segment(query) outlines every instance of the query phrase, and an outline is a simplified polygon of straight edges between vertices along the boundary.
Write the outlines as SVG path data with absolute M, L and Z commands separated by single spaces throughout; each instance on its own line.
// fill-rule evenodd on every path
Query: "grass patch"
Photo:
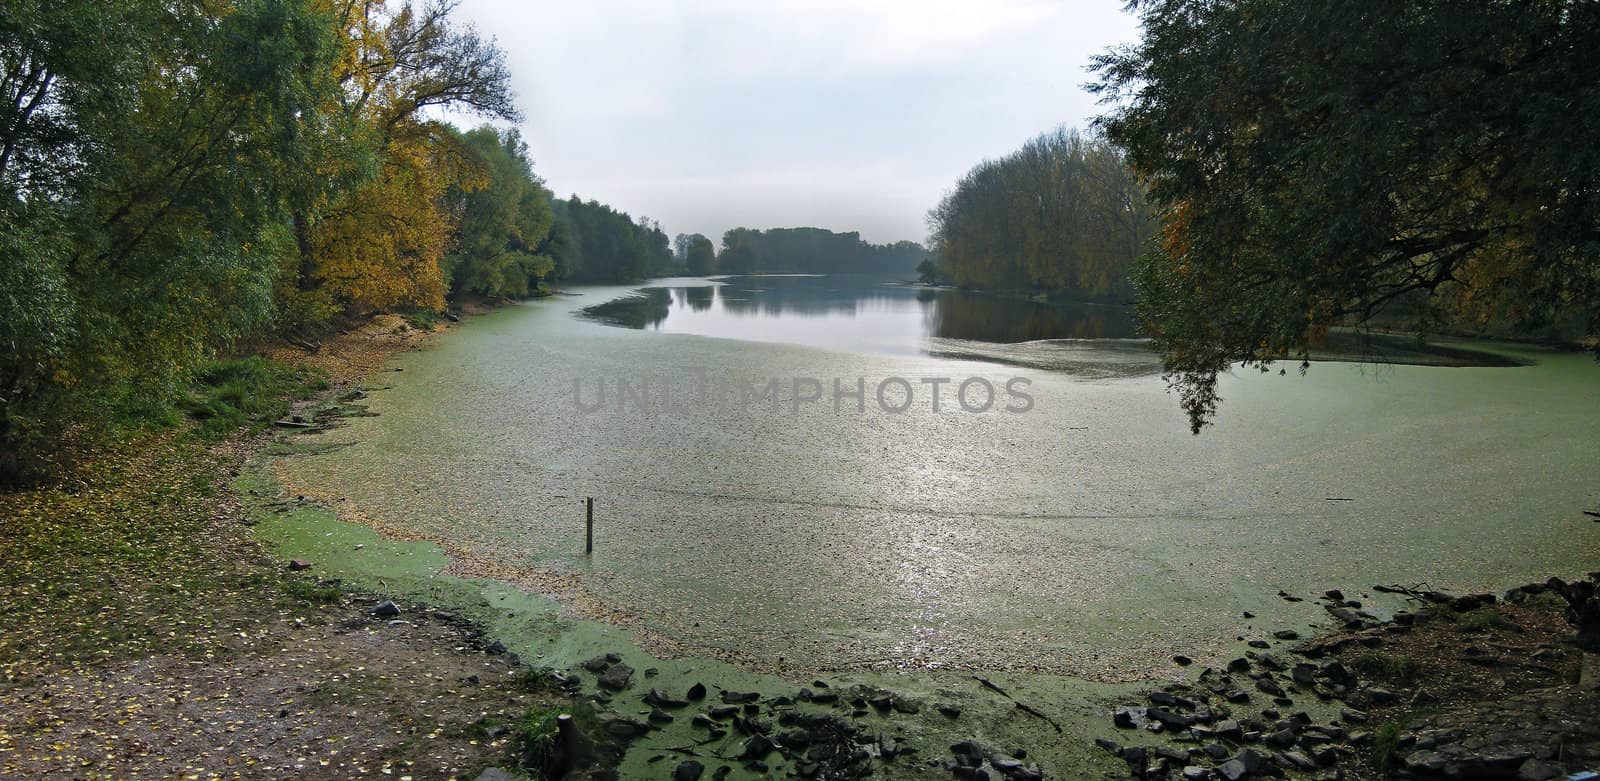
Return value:
M 1471 633 L 1480 633 L 1505 626 L 1505 620 L 1498 610 L 1491 608 L 1481 608 L 1476 610 L 1460 615 L 1456 622 L 1461 631 Z
M 195 422 L 194 433 L 204 441 L 216 441 L 242 430 L 251 433 L 261 430 L 289 411 L 291 401 L 311 398 L 315 393 L 328 387 L 327 379 L 319 372 L 308 368 L 290 366 L 257 356 L 213 361 L 204 366 L 196 373 L 194 385 L 179 404 L 179 409 Z
M 435 310 L 423 308 L 411 308 L 398 312 L 412 328 L 425 331 L 431 331 L 443 319 L 443 315 Z
M 1353 665 L 1359 671 L 1367 675 L 1381 679 L 1391 684 L 1404 686 L 1414 683 L 1420 675 L 1420 667 L 1414 658 L 1408 655 L 1393 656 L 1375 652 L 1367 652 L 1353 660 Z
M 524 767 L 533 771 L 540 778 L 547 778 L 560 759 L 557 755 L 557 742 L 559 734 L 558 718 L 562 711 L 551 707 L 534 706 L 527 711 L 518 727 L 518 731 L 523 753 L 522 762 Z
M 342 591 L 337 585 L 326 584 L 306 578 L 296 577 L 285 578 L 284 591 L 290 598 L 300 601 L 308 602 L 314 605 L 331 604 L 339 601 Z
M 1389 720 L 1378 726 L 1373 734 L 1372 753 L 1371 757 L 1374 766 L 1380 769 L 1387 769 L 1397 760 L 1399 748 L 1405 725 L 1402 720 Z

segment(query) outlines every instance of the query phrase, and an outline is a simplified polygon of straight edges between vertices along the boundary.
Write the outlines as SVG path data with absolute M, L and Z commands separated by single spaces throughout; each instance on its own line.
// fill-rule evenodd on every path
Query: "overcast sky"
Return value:
M 1082 127 L 1097 110 L 1083 88 L 1089 56 L 1111 45 L 1134 41 L 1138 28 L 1119 0 L 1041 2 L 1037 0 L 637 0 L 464 0 L 457 13 L 505 49 L 535 168 L 560 198 L 575 192 L 660 221 L 667 233 L 701 232 L 718 240 L 726 228 L 814 225 L 835 230 L 858 230 L 871 242 L 926 238 L 925 214 L 954 181 L 981 158 L 1003 155 L 1034 135 L 1062 123 Z

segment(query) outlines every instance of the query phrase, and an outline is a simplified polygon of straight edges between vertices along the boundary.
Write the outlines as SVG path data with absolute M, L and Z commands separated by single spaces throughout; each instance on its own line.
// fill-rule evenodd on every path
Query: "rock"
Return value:
M 1379 687 L 1370 687 L 1360 690 L 1359 695 L 1367 702 L 1374 705 L 1382 705 L 1394 702 L 1397 698 L 1393 691 Z
M 702 776 L 704 772 L 704 767 L 702 763 L 692 760 L 681 762 L 675 769 L 673 775 L 674 781 L 698 781 Z
M 1278 683 L 1269 677 L 1264 677 L 1256 681 L 1256 688 L 1260 691 L 1275 697 L 1281 697 L 1285 696 L 1285 692 Z
M 1239 781 L 1247 777 L 1249 773 L 1242 762 L 1237 759 L 1230 759 L 1216 768 L 1217 775 L 1226 781 Z
M 701 683 L 695 683 L 687 690 L 686 698 L 690 701 L 699 701 L 704 699 L 706 695 L 706 687 Z
M 1530 758 L 1517 769 L 1517 781 L 1549 781 L 1563 776 L 1566 772 L 1560 765 L 1534 758 Z
M 720 695 L 723 703 L 728 704 L 736 704 L 753 703 L 760 699 L 760 694 L 756 692 L 740 692 L 728 690 L 723 690 Z
M 950 750 L 961 765 L 969 767 L 977 767 L 982 764 L 987 753 L 982 746 L 973 741 L 962 741 L 951 746 Z
M 519 777 L 499 768 L 488 768 L 479 774 L 473 781 L 516 781 Z
M 678 700 L 674 699 L 664 694 L 657 689 L 653 688 L 644 696 L 644 702 L 656 707 L 674 709 L 685 707 L 688 705 L 688 701 Z
M 1190 765 L 1183 768 L 1181 772 L 1181 776 L 1184 781 L 1205 781 L 1211 778 L 1211 772 L 1208 768 Z
M 1448 763 L 1447 757 L 1434 751 L 1423 750 L 1413 752 L 1405 756 L 1403 760 L 1404 767 L 1412 772 L 1433 773 L 1440 773 L 1444 771 Z
M 1114 725 L 1120 728 L 1128 729 L 1137 728 L 1138 722 L 1134 710 L 1126 707 L 1116 708 L 1113 714 L 1113 721 Z
M 379 617 L 390 617 L 399 615 L 401 611 L 393 601 L 385 600 L 378 604 L 369 611 L 372 615 Z
M 1023 762 L 999 753 L 990 756 L 990 763 L 992 767 L 1003 775 L 1010 776 L 1023 769 Z
M 648 716 L 648 720 L 653 723 L 662 724 L 673 722 L 674 717 L 659 708 L 653 708 Z
M 1285 641 L 1297 640 L 1299 638 L 1298 631 L 1286 629 L 1273 632 L 1274 638 Z
M 1189 666 L 1193 661 L 1191 658 L 1184 655 L 1175 655 L 1171 658 L 1173 662 L 1180 666 L 1185 667 Z
M 1249 660 L 1241 657 L 1242 658 L 1236 658 L 1230 661 L 1227 666 L 1227 671 L 1231 673 L 1245 673 L 1250 671 L 1251 667 Z
M 761 760 L 777 748 L 772 740 L 763 735 L 757 734 L 746 741 L 744 749 L 738 758 L 746 760 Z
M 1295 768 L 1301 770 L 1310 770 L 1314 769 L 1319 765 L 1316 761 L 1302 753 L 1291 751 L 1281 754 L 1282 758 Z
M 1345 598 L 1344 594 L 1339 589 L 1331 589 L 1324 592 L 1323 596 L 1327 599 L 1342 603 Z
M 916 714 L 920 712 L 920 704 L 914 700 L 895 697 L 892 704 L 895 711 L 906 714 Z
M 610 663 L 604 656 L 596 656 L 581 663 L 582 667 L 591 672 L 599 672 L 607 668 Z
M 1305 687 L 1310 687 L 1314 686 L 1316 682 L 1315 678 L 1316 668 L 1314 665 L 1306 663 L 1301 663 L 1294 665 L 1291 671 L 1291 677 L 1294 682 Z
M 1146 710 L 1146 717 L 1159 723 L 1168 729 L 1180 730 L 1193 725 L 1194 721 L 1193 717 L 1176 713 L 1166 708 L 1158 707 L 1152 707 Z
M 602 728 L 608 733 L 622 740 L 631 740 L 649 732 L 651 728 L 648 723 L 613 715 L 608 717 L 604 717 L 602 721 Z
M 1352 629 L 1364 627 L 1366 622 L 1358 611 L 1342 606 L 1328 606 L 1326 609 L 1332 616 L 1342 622 L 1347 629 Z
M 1250 647 L 1260 649 L 1267 649 L 1271 647 L 1271 644 L 1264 640 L 1257 639 L 1252 639 L 1247 643 Z
M 956 706 L 947 704 L 936 705 L 936 710 L 941 714 L 951 719 L 958 718 L 962 713 L 962 709 Z
M 1243 730 L 1238 721 L 1230 719 L 1217 722 L 1214 726 L 1215 734 L 1219 737 L 1236 743 L 1242 741 L 1243 737 Z
M 625 664 L 617 663 L 609 667 L 599 676 L 598 683 L 602 688 L 614 691 L 619 691 L 627 687 L 634 669 Z
M 1294 746 L 1296 739 L 1296 733 L 1291 729 L 1286 728 L 1270 734 L 1264 739 L 1267 744 L 1280 749 L 1284 749 Z
M 1133 766 L 1138 767 L 1143 767 L 1148 763 L 1149 753 L 1144 747 L 1127 747 L 1123 749 L 1121 756 L 1124 761 Z
M 1106 738 L 1095 738 L 1094 743 L 1114 755 L 1120 755 L 1122 750 L 1120 744 Z
M 309 569 L 313 566 L 311 563 L 296 559 L 291 559 L 288 564 L 289 571 L 303 571 Z

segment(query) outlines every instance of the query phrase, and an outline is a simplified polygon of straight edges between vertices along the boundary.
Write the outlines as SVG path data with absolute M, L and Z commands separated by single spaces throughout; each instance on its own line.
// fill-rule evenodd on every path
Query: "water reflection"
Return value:
M 625 297 L 586 308 L 583 315 L 610 324 L 634 328 L 732 338 L 791 342 L 832 348 L 906 354 L 934 352 L 931 340 L 957 340 L 1007 344 L 1055 339 L 1126 339 L 1138 335 L 1132 312 L 1127 307 L 1046 303 L 952 290 L 912 287 L 882 277 L 775 275 L 724 278 L 716 285 L 647 287 Z

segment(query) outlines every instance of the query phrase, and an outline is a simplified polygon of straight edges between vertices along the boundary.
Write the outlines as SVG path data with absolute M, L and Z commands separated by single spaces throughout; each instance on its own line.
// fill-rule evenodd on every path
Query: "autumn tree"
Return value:
M 1310 0 L 1134 0 L 1143 25 L 1142 41 L 1098 58 L 1099 88 L 1113 107 L 1100 124 L 1149 184 L 1165 226 L 1161 249 L 1142 260 L 1136 272 L 1142 320 L 1163 356 L 1168 376 L 1197 432 L 1217 410 L 1217 376 L 1235 363 L 1262 366 L 1279 356 L 1310 357 L 1329 328 L 1386 320 L 1421 327 L 1507 325 L 1526 333 L 1560 333 L 1563 322 L 1594 335 L 1600 328 L 1600 148 L 1594 143 L 1600 119 L 1600 5 L 1582 0 L 1518 1 L 1444 0 L 1398 3 Z
M 316 323 L 342 311 L 368 311 L 407 306 L 441 309 L 447 291 L 441 263 L 449 249 L 456 216 L 444 209 L 443 200 L 450 192 L 486 186 L 490 177 L 452 129 L 425 113 L 432 108 L 446 108 L 501 119 L 516 119 L 501 50 L 473 30 L 450 21 L 455 2 L 430 0 L 426 3 L 334 0 L 331 10 L 341 34 L 342 50 L 334 73 L 341 86 L 333 111 L 349 130 L 348 142 L 365 146 L 364 150 L 339 149 L 322 161 L 337 179 L 355 174 L 357 184 L 295 215 L 298 262 L 279 290 L 296 323 Z

